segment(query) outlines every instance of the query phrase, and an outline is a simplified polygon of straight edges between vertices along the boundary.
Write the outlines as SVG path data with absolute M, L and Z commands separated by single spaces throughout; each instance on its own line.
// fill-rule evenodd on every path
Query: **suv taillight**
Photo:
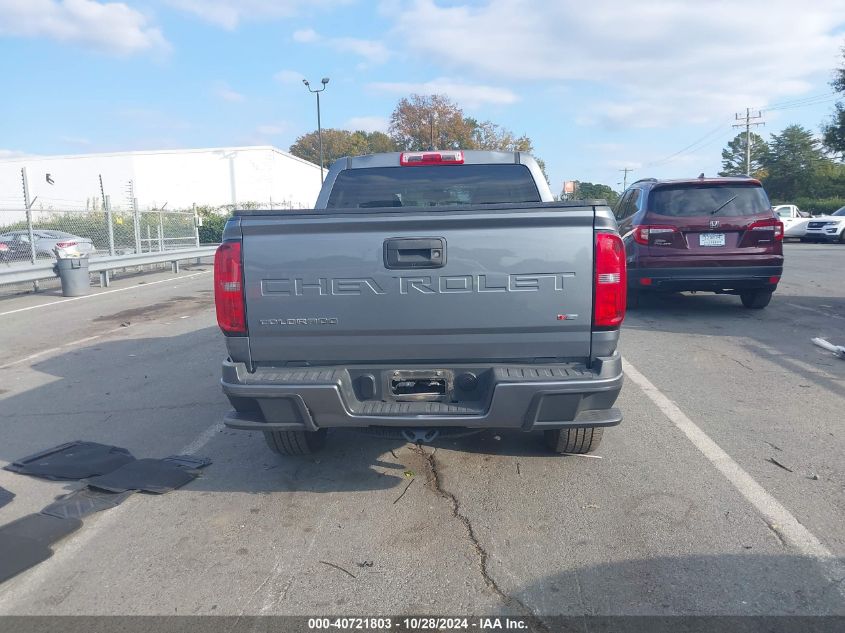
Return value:
M 218 248 L 215 254 L 214 269 L 214 285 L 216 309 L 218 325 L 224 333 L 232 335 L 239 334 L 246 334 L 247 330 L 246 324 L 241 255 L 241 241 L 223 242 Z
M 673 241 L 676 234 L 680 233 L 677 227 L 665 225 L 635 225 L 633 233 L 633 237 L 635 242 L 642 245 L 668 245 L 668 244 L 654 244 L 653 237 L 661 235 L 669 238 L 669 243 Z
M 782 241 L 784 238 L 784 226 L 783 222 L 775 218 L 760 220 L 754 222 L 748 226 L 748 230 L 759 231 L 774 231 L 774 241 Z
M 626 308 L 626 295 L 627 291 L 625 250 L 621 238 L 616 234 L 604 232 L 597 232 L 595 243 L 595 298 L 593 320 L 593 326 L 603 328 L 615 328 L 620 326 L 624 319 Z

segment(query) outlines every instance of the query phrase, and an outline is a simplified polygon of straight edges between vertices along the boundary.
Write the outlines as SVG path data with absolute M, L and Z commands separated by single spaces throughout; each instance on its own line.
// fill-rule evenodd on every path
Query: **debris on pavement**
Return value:
M 106 474 L 84 480 L 91 487 L 114 492 L 122 492 L 134 490 L 157 494 L 162 494 L 183 486 L 197 477 L 200 471 L 188 470 L 174 463 L 159 459 L 138 459 Z
M 791 473 L 794 472 L 792 469 L 782 463 L 771 457 L 770 457 L 765 461 L 767 461 Z
M 343 572 L 355 580 L 356 576 L 347 570 L 340 566 L 336 564 L 327 561 L 319 560 L 320 563 L 336 569 Z
M 805 478 L 815 481 L 817 481 L 819 480 L 819 476 L 817 474 L 813 473 L 812 473 Z
M 53 553 L 48 546 L 31 539 L 18 535 L 9 535 L 8 537 L 0 539 L 0 583 L 5 581 L 51 557 Z
M 85 487 L 63 496 L 41 510 L 42 514 L 63 518 L 83 518 L 91 514 L 104 510 L 113 508 L 120 504 L 135 491 L 128 491 L 117 493 Z
M 0 508 L 6 505 L 14 499 L 15 494 L 9 491 L 2 487 L 0 487 Z
M 822 338 L 814 338 L 810 340 L 816 345 L 830 352 L 841 359 L 845 360 L 845 346 L 835 345 Z
M 415 475 L 414 471 L 406 470 L 403 472 L 403 476 L 406 478 L 413 478 Z
M 127 449 L 93 442 L 75 441 L 63 444 L 20 459 L 3 467 L 9 471 L 54 480 L 79 480 L 107 473 L 136 460 Z
M 366 561 L 365 559 L 365 561 L 358 563 L 356 563 L 357 566 L 361 568 L 372 568 L 375 562 L 371 561 Z
M 563 455 L 580 457 L 596 459 L 603 459 L 603 457 L 601 456 L 589 454 L 579 453 L 560 453 Z
M 184 454 L 168 456 L 162 460 L 190 470 L 197 469 L 201 469 L 206 467 L 212 463 L 211 459 L 207 457 L 200 457 Z
M 778 451 L 782 452 L 782 449 L 776 445 L 770 442 L 766 441 L 763 441 L 772 448 Z
M 394 506 L 403 496 L 404 496 L 412 484 L 414 483 L 415 479 L 412 478 L 405 487 L 401 494 L 393 501 Z

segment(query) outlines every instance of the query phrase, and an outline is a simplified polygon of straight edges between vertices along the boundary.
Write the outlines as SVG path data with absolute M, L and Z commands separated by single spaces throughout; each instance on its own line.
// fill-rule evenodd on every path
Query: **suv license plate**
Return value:
M 725 233 L 705 233 L 699 235 L 699 242 L 700 246 L 713 247 L 725 246 Z

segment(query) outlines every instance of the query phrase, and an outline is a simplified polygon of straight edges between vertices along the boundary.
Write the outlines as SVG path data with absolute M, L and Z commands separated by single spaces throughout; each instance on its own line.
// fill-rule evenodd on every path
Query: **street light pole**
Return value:
M 302 79 L 303 83 L 310 92 L 316 94 L 317 108 L 318 132 L 320 158 L 321 184 L 324 179 L 324 166 L 323 149 L 321 125 L 320 98 L 320 93 L 324 91 L 329 81 L 328 76 L 321 79 L 322 88 L 318 89 L 312 89 L 308 80 Z

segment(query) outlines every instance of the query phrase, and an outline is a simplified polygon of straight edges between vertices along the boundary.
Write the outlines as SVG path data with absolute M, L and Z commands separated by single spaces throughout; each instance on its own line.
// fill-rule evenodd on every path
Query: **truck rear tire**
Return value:
M 327 429 L 322 429 L 315 432 L 303 431 L 264 431 L 265 440 L 269 448 L 274 452 L 281 455 L 307 455 L 317 452 L 323 448 L 326 442 Z
M 740 294 L 741 301 L 744 307 L 750 309 L 763 309 L 770 303 L 772 296 L 772 292 L 765 290 L 756 290 L 754 291 L 744 292 Z
M 584 427 L 580 428 L 568 428 L 543 431 L 546 443 L 552 450 L 560 454 L 585 454 L 594 451 L 600 444 L 603 432 L 603 427 Z

